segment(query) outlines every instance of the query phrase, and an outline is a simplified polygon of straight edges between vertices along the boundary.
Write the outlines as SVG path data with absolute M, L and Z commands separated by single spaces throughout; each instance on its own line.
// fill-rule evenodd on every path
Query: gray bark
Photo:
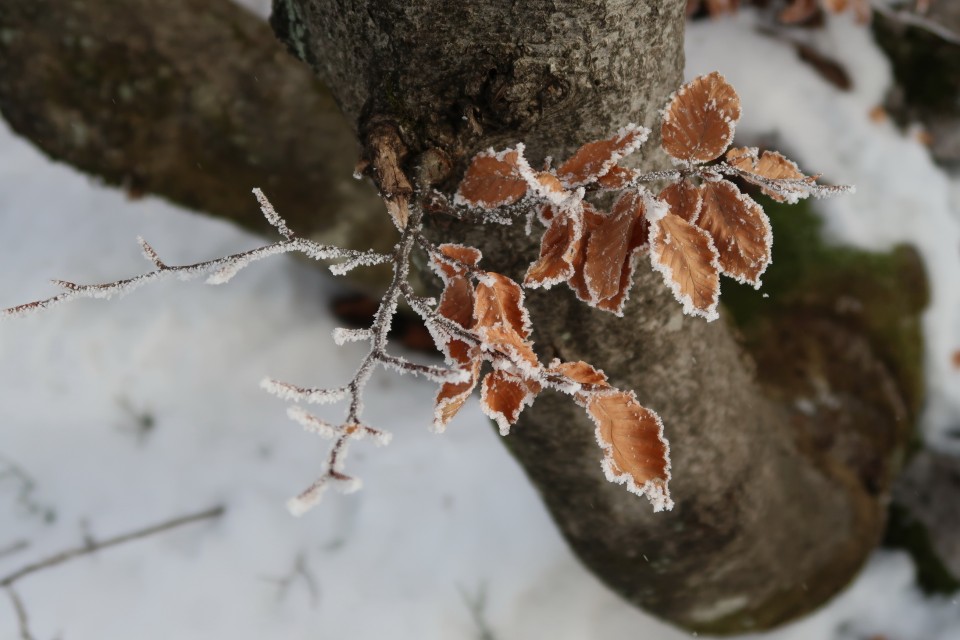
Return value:
M 869 474 L 818 445 L 808 420 L 791 408 L 792 398 L 770 399 L 754 378 L 754 368 L 723 321 L 712 323 L 684 316 L 657 276 L 641 269 L 624 320 L 590 309 L 562 290 L 534 294 L 528 299 L 541 356 L 588 361 L 606 370 L 615 385 L 636 390 L 641 402 L 661 413 L 672 445 L 674 511 L 654 515 L 646 503 L 603 479 L 591 423 L 568 399 L 544 394 L 505 441 L 538 488 L 569 544 L 586 565 L 622 596 L 663 618 L 693 630 L 736 632 L 773 626 L 813 609 L 845 585 L 877 542 L 883 525 L 882 503 L 899 440 L 881 437 L 868 456 L 882 468 Z M 373 125 L 394 124 L 408 150 L 404 167 L 412 176 L 423 151 L 441 150 L 459 169 L 474 150 L 523 140 L 535 159 L 564 156 L 585 141 L 602 137 L 630 120 L 651 126 L 682 75 L 683 0 L 641 3 L 634 0 L 498 1 L 450 2 L 440 0 L 275 0 L 272 22 L 278 33 L 327 85 L 362 140 Z M 518 228 L 464 228 L 437 221 L 432 233 L 473 243 L 484 251 L 486 267 L 518 277 L 534 255 L 532 243 Z M 647 168 L 662 164 L 653 142 L 638 159 Z M 879 402 L 899 406 L 904 415 L 897 397 L 885 397 Z M 884 423 L 877 428 L 888 435 L 897 428 Z

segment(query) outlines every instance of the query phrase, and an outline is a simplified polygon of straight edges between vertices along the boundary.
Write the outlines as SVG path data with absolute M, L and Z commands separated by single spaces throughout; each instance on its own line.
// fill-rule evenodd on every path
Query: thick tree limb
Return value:
M 589 309 L 561 291 L 533 292 L 528 300 L 542 357 L 587 360 L 603 368 L 617 386 L 635 389 L 642 401 L 662 415 L 672 444 L 674 512 L 653 515 L 645 503 L 603 479 L 592 426 L 573 405 L 556 397 L 544 396 L 505 441 L 534 481 L 568 541 L 586 565 L 623 596 L 659 616 L 691 629 L 730 633 L 772 626 L 813 609 L 845 585 L 877 542 L 883 526 L 883 498 L 901 439 L 894 417 L 883 421 L 866 457 L 880 467 L 870 474 L 815 438 L 821 426 L 798 414 L 788 393 L 775 400 L 754 380 L 754 369 L 725 325 L 684 316 L 655 273 L 640 273 L 624 320 Z M 397 122 L 410 155 L 405 170 L 417 173 L 417 153 L 438 147 L 460 166 L 473 150 L 523 140 L 532 158 L 563 157 L 584 141 L 602 138 L 631 120 L 651 127 L 670 93 L 681 84 L 684 1 L 589 0 L 449 3 L 442 0 L 274 0 L 273 27 L 332 90 L 353 126 L 363 135 L 369 122 L 390 119 Z M 522 273 L 534 255 L 533 241 L 512 227 L 472 227 L 437 221 L 433 233 L 480 247 L 486 263 L 515 278 Z M 846 340 L 855 346 L 838 350 L 853 369 L 887 381 L 862 341 Z M 896 392 L 881 395 L 879 413 L 904 416 Z M 641 160 L 646 170 L 663 160 L 648 152 Z M 858 415 L 857 400 L 839 410 L 841 416 Z
M 252 187 L 262 187 L 294 227 L 313 237 L 336 238 L 337 244 L 370 247 L 370 239 L 387 232 L 386 248 L 393 243 L 382 205 L 368 186 L 351 178 L 357 153 L 356 142 L 329 93 L 311 75 L 307 68 L 287 53 L 264 22 L 228 0 L 113 0 L 109 2 L 79 2 L 71 0 L 12 0 L 0 12 L 0 111 L 12 128 L 51 156 L 135 194 L 153 193 L 190 208 L 225 217 L 253 229 L 264 230 L 263 219 L 249 194 Z

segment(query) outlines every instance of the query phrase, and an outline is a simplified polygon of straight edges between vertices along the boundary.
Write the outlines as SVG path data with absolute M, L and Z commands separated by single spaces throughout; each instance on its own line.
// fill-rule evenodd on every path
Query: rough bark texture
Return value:
M 299 61 L 287 53 L 264 22 L 228 0 L 113 0 L 106 2 L 67 0 L 5 0 L 0 11 L 0 110 L 11 127 L 53 157 L 137 194 L 156 193 L 187 207 L 225 217 L 253 229 L 267 229 L 250 190 L 259 185 L 298 232 L 335 240 L 342 245 L 369 246 L 372 228 L 383 226 L 383 206 L 367 184 L 351 179 L 358 146 L 328 92 Z
M 606 370 L 615 385 L 636 390 L 641 401 L 662 414 L 672 444 L 674 512 L 654 515 L 645 502 L 604 480 L 591 424 L 568 399 L 545 394 L 506 441 L 541 492 L 560 528 L 581 560 L 624 597 L 659 616 L 691 629 L 726 633 L 768 627 L 811 610 L 846 584 L 881 535 L 885 486 L 873 487 L 858 467 L 820 447 L 797 412 L 768 398 L 754 378 L 754 366 L 738 347 L 727 325 L 684 316 L 657 276 L 642 269 L 624 319 L 588 309 L 564 291 L 539 292 L 529 298 L 541 356 L 588 360 Z M 438 0 L 275 0 L 273 26 L 300 57 L 312 64 L 362 138 L 370 121 L 395 123 L 410 151 L 407 168 L 413 175 L 418 153 L 438 147 L 456 164 L 476 148 L 524 140 L 533 158 L 561 157 L 586 140 L 599 138 L 629 121 L 652 125 L 669 94 L 681 84 L 684 1 L 591 0 L 455 3 Z M 433 232 L 470 242 L 483 249 L 487 266 L 517 278 L 532 258 L 532 241 L 515 228 L 468 229 L 437 223 Z M 889 470 L 899 441 L 884 436 L 869 457 Z M 869 371 L 874 360 L 857 345 L 849 359 Z M 662 160 L 649 152 L 640 160 L 650 168 Z M 899 398 L 881 394 L 883 403 L 902 409 Z M 876 428 L 886 433 L 897 428 L 892 417 Z

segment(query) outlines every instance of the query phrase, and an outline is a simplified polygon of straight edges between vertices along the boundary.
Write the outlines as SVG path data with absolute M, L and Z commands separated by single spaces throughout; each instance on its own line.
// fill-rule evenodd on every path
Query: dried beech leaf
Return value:
M 456 275 L 465 275 L 468 267 L 476 267 L 483 256 L 477 248 L 456 244 L 442 244 L 437 247 L 441 254 L 452 260 L 452 264 L 435 257 L 431 258 L 431 267 L 444 281 Z M 461 266 L 455 263 L 462 263 Z
M 470 379 L 464 382 L 456 383 L 447 382 L 442 385 L 439 391 L 435 402 L 435 406 L 433 427 L 435 431 L 442 432 L 448 423 L 459 411 L 472 393 L 478 381 L 479 373 L 482 361 L 476 353 L 474 358 L 470 359 L 468 365 L 464 368 L 470 373 Z
M 536 189 L 539 194 L 550 199 L 553 196 L 560 196 L 565 195 L 566 191 L 560 180 L 550 172 L 544 171 L 536 174 Z
M 477 333 L 482 338 L 484 348 L 501 352 L 507 355 L 512 363 L 532 375 L 534 370 L 539 369 L 539 361 L 529 341 L 523 339 L 518 333 L 508 326 L 498 324 L 493 326 L 481 326 L 477 328 Z
M 635 212 L 629 208 L 622 206 L 605 216 L 601 224 L 593 230 L 587 244 L 587 254 L 584 269 L 585 280 L 592 299 L 601 301 L 618 293 L 623 265 L 628 256 L 628 246 L 635 218 Z M 630 201 L 638 203 L 642 212 L 642 200 L 636 197 Z
M 533 288 L 540 287 L 547 288 L 566 281 L 572 276 L 574 269 L 573 265 L 580 243 L 582 228 L 577 219 L 570 215 L 562 216 L 551 215 L 547 228 L 541 239 L 540 254 L 538 260 L 529 267 L 524 280 L 524 286 Z
M 628 187 L 637 174 L 635 170 L 615 165 L 597 179 L 597 184 L 604 189 L 613 190 L 620 190 Z
M 521 174 L 524 167 L 528 168 L 522 154 L 522 144 L 515 149 L 508 149 L 495 154 L 492 150 L 475 155 L 460 184 L 454 200 L 455 204 L 479 207 L 490 209 L 515 203 L 527 194 L 528 184 Z
M 472 328 L 474 319 L 474 291 L 472 283 L 464 276 L 454 276 L 447 280 L 437 311 L 440 314 L 467 329 Z M 468 363 L 472 357 L 473 346 L 461 340 L 444 337 L 434 336 L 439 350 L 450 360 L 462 364 Z
M 625 484 L 630 492 L 648 497 L 656 512 L 673 507 L 668 488 L 670 476 L 669 446 L 663 435 L 663 426 L 657 414 L 639 404 L 632 392 L 615 391 L 593 394 L 587 405 L 588 413 L 596 425 L 596 437 L 605 454 L 602 465 L 607 479 L 614 483 Z
M 587 387 L 597 387 L 610 388 L 606 374 L 602 371 L 583 361 L 569 362 L 561 362 L 555 359 L 551 364 L 546 373 L 561 376 L 573 383 Z M 573 391 L 576 402 L 585 407 L 589 396 L 580 392 L 580 387 Z
M 659 195 L 659 199 L 667 203 L 670 213 L 679 217 L 691 223 L 695 223 L 700 214 L 702 203 L 702 197 L 698 188 L 686 179 L 674 183 L 665 188 Z
M 557 169 L 557 175 L 566 187 L 573 188 L 588 184 L 606 173 L 623 158 L 632 153 L 643 144 L 649 133 L 648 129 L 631 123 L 618 131 L 616 135 L 608 139 L 588 143 L 579 148 L 574 154 Z
M 758 150 L 754 148 L 736 148 L 729 151 L 726 158 L 728 164 L 746 173 L 743 178 L 758 185 L 757 180 L 751 180 L 750 174 L 773 180 L 788 179 L 799 179 L 809 183 L 815 182 L 815 178 L 806 176 L 801 172 L 796 164 L 779 153 L 772 151 L 766 151 L 758 158 Z M 782 203 L 786 198 L 782 195 L 763 188 L 763 193 Z
M 568 285 L 575 293 L 580 300 L 595 306 L 598 301 L 592 297 L 586 282 L 584 271 L 587 258 L 587 245 L 594 230 L 604 221 L 605 217 L 587 203 L 583 203 L 581 222 L 583 228 L 578 248 L 574 256 L 573 265 L 573 274 L 568 281 Z
M 497 325 L 503 325 L 508 327 L 524 338 L 529 336 L 531 329 L 530 320 L 527 312 L 523 305 L 523 293 L 520 285 L 509 278 L 498 273 L 488 272 L 480 279 L 476 288 L 476 295 L 474 311 L 475 327 L 491 327 Z
M 708 321 L 718 318 L 717 307 L 720 292 L 718 254 L 710 237 L 705 231 L 675 215 L 669 214 L 653 223 L 651 231 L 651 261 L 653 268 L 663 275 L 665 281 L 683 307 L 685 313 L 705 317 Z
M 707 182 L 700 186 L 703 199 L 703 206 L 697 225 L 709 233 L 719 255 L 719 264 L 723 273 L 745 283 L 751 284 L 758 289 L 760 285 L 760 277 L 771 261 L 772 234 L 768 218 L 760 205 L 747 195 L 740 192 L 734 184 L 724 180 Z
M 662 113 L 662 146 L 667 153 L 677 159 L 697 163 L 707 162 L 716 158 L 728 147 L 733 138 L 736 123 L 740 116 L 740 99 L 731 85 L 716 71 L 688 82 L 676 92 L 667 108 Z
M 481 408 L 486 415 L 497 422 L 501 435 L 507 435 L 511 426 L 516 423 L 522 410 L 526 406 L 531 406 L 536 396 L 541 390 L 540 384 L 500 370 L 494 370 L 484 377 L 481 388 Z
M 593 227 L 587 245 L 586 259 L 583 267 L 584 279 L 590 297 L 598 308 L 620 314 L 633 280 L 634 254 L 647 245 L 648 231 L 643 197 L 635 191 L 627 191 L 615 202 L 610 214 L 602 218 L 601 222 Z

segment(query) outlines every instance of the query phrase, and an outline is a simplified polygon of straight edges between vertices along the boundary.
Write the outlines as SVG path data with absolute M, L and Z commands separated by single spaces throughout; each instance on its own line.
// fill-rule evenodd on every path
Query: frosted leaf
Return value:
M 640 405 L 632 392 L 613 391 L 593 394 L 587 405 L 587 411 L 596 426 L 596 438 L 605 455 L 601 465 L 608 480 L 618 484 L 625 484 L 629 491 L 638 495 L 645 495 L 651 502 L 655 512 L 674 507 L 668 489 L 670 474 L 669 445 L 664 437 L 662 422 L 656 413 Z
M 531 288 L 540 287 L 547 288 L 566 281 L 573 275 L 575 258 L 580 249 L 582 233 L 582 225 L 579 214 L 573 215 L 557 216 L 547 222 L 547 228 L 541 239 L 539 259 L 527 269 L 523 285 Z
M 628 289 L 631 282 L 623 283 L 621 277 L 626 265 L 632 258 L 632 251 L 640 247 L 631 246 L 633 238 L 633 229 L 636 224 L 645 225 L 643 199 L 635 192 L 627 191 L 617 200 L 610 214 L 604 217 L 600 224 L 593 228 L 587 243 L 586 261 L 584 265 L 584 278 L 592 299 L 600 301 L 616 296 L 623 288 L 624 283 Z
M 349 342 L 357 342 L 369 340 L 373 338 L 373 332 L 369 329 L 335 328 L 332 332 L 332 336 L 336 345 L 341 346 Z
M 631 186 L 636 178 L 640 175 L 638 171 L 615 165 L 597 179 L 597 183 L 601 188 L 611 190 L 621 190 Z
M 470 270 L 476 268 L 482 258 L 482 253 L 476 248 L 458 244 L 447 243 L 437 246 L 440 255 L 430 255 L 430 265 L 434 272 L 445 282 L 455 276 L 466 276 Z
M 536 396 L 541 390 L 540 384 L 534 380 L 527 380 L 501 370 L 494 370 L 484 377 L 481 388 L 481 407 L 484 413 L 498 424 L 501 435 L 508 435 L 511 426 L 515 424 L 521 412 L 525 406 L 531 406 Z
M 662 274 L 665 281 L 687 314 L 701 316 L 711 321 L 718 317 L 717 307 L 720 293 L 718 254 L 710 237 L 705 231 L 691 224 L 682 218 L 671 214 L 653 223 L 650 231 L 651 243 L 651 262 L 654 269 Z
M 467 330 L 474 325 L 474 302 L 475 296 L 473 284 L 466 277 L 456 276 L 447 280 L 437 313 Z M 437 347 L 449 362 L 456 362 L 462 364 L 469 362 L 473 350 L 471 345 L 448 334 L 442 333 L 434 336 Z
M 683 86 L 675 93 L 662 113 L 661 135 L 663 148 L 670 155 L 679 160 L 695 163 L 707 162 L 716 158 L 728 147 L 734 136 L 735 126 L 741 115 L 739 98 L 732 86 L 717 71 L 696 78 Z
M 328 389 L 304 388 L 265 377 L 260 383 L 260 387 L 269 393 L 284 400 L 306 402 L 316 404 L 332 404 L 345 398 L 349 391 L 347 387 Z
M 512 364 L 522 370 L 525 378 L 538 378 L 539 362 L 530 342 L 525 340 L 510 326 L 499 323 L 492 326 L 479 326 L 477 332 L 482 340 L 482 347 L 488 351 L 495 351 L 505 354 Z
M 530 170 L 523 156 L 523 145 L 519 144 L 514 148 L 495 153 L 492 149 L 476 155 L 465 173 L 454 199 L 455 205 L 491 208 L 514 204 L 526 195 L 528 187 L 527 182 L 520 174 L 521 167 Z
M 700 214 L 702 206 L 702 197 L 699 189 L 688 180 L 681 180 L 670 185 L 661 191 L 659 199 L 667 204 L 669 212 L 681 218 L 690 223 L 695 223 Z
M 523 305 L 524 295 L 520 286 L 508 277 L 494 272 L 487 272 L 478 279 L 474 310 L 474 324 L 478 327 L 487 327 L 502 325 L 509 327 L 523 338 L 529 336 L 532 327 L 529 316 Z
M 777 152 L 765 151 L 759 158 L 757 148 L 734 148 L 727 153 L 726 160 L 729 165 L 741 171 L 741 176 L 748 181 L 761 186 L 763 193 L 780 202 L 804 198 L 811 194 L 808 186 L 815 182 L 816 178 L 805 176 L 794 162 Z M 774 181 L 773 186 L 767 181 Z M 761 181 L 757 178 L 767 178 Z
M 615 135 L 608 139 L 588 143 L 582 146 L 566 161 L 557 170 L 557 175 L 566 188 L 573 188 L 589 184 L 607 173 L 623 158 L 632 153 L 644 143 L 650 132 L 647 128 L 631 123 L 617 131 Z
M 469 377 L 465 382 L 447 382 L 441 386 L 435 401 L 433 428 L 438 433 L 444 431 L 450 420 L 456 415 L 473 392 L 478 380 L 481 363 L 480 357 L 468 357 L 466 366 L 464 368 Z
M 584 273 L 587 256 L 587 248 L 590 237 L 596 227 L 603 223 L 604 216 L 587 203 L 583 203 L 581 218 L 582 230 L 582 238 L 579 244 L 579 249 L 573 257 L 573 274 L 567 281 L 568 285 L 575 293 L 580 300 L 586 302 L 592 306 L 596 306 L 598 300 L 593 298 L 587 284 Z
M 554 361 L 550 365 L 546 373 L 554 373 L 566 377 L 580 385 L 609 387 L 606 374 L 602 371 L 583 361 L 567 362 Z
M 733 183 L 725 180 L 706 182 L 700 187 L 703 198 L 703 206 L 697 225 L 709 233 L 719 255 L 719 264 L 723 273 L 741 282 L 750 284 L 757 288 L 761 285 L 760 277 L 771 261 L 772 233 L 768 218 L 759 204 L 738 189 Z

